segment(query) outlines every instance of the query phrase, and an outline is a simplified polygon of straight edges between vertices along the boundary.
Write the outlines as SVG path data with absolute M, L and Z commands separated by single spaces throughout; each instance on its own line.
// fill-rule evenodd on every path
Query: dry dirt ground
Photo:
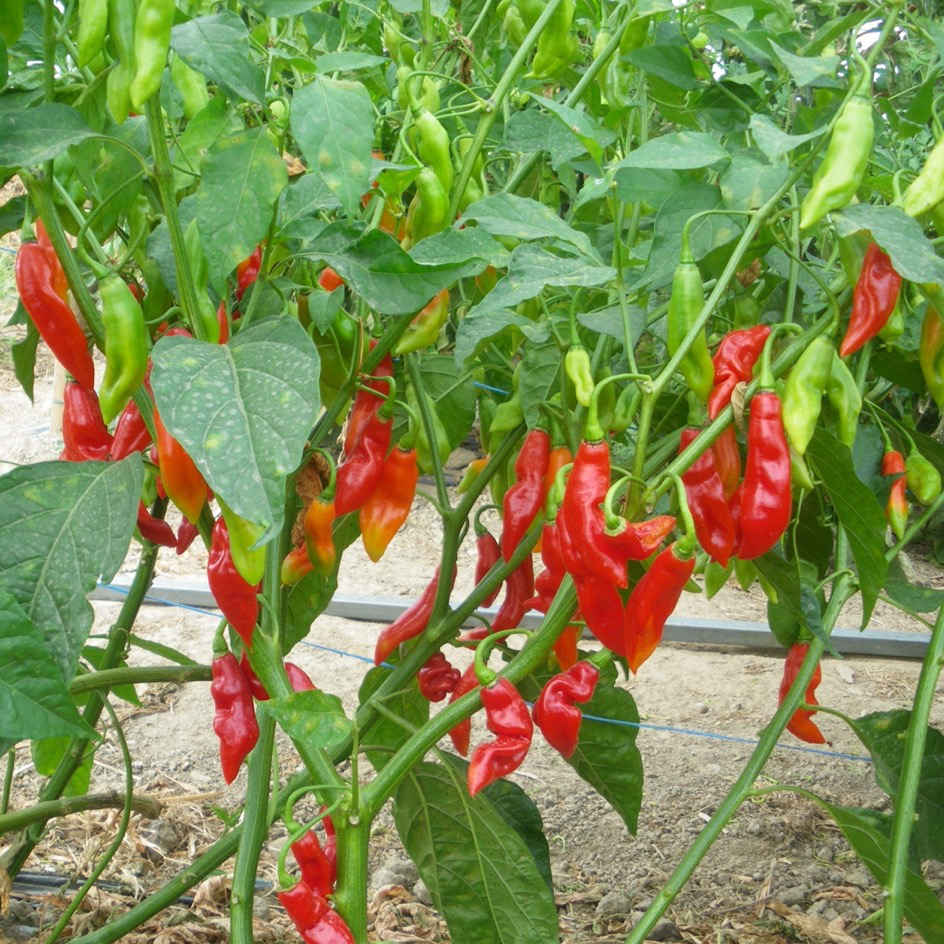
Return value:
M 631 837 L 615 813 L 539 738 L 514 779 L 538 804 L 549 840 L 563 942 L 621 941 L 638 911 L 650 901 L 740 772 L 756 735 L 775 708 L 782 654 L 664 644 L 625 687 L 633 694 L 645 725 L 637 737 L 645 767 L 645 787 L 637 834 Z M 743 805 L 657 928 L 657 939 L 696 942 L 867 942 L 881 939 L 873 920 L 882 894 L 835 827 L 810 801 L 785 793 Z M 72 926 L 73 934 L 121 911 L 181 869 L 224 829 L 219 813 L 237 808 L 245 786 L 244 771 L 230 788 L 222 787 L 207 684 L 139 686 L 142 707 L 116 702 L 134 757 L 135 789 L 165 804 L 157 820 L 133 816 L 128 836 L 102 879 L 115 884 L 94 889 Z M 375 823 L 371 859 L 371 911 L 376 941 L 448 941 L 448 937 L 400 844 L 388 812 Z M 339 590 L 346 595 L 414 600 L 434 569 L 439 547 L 437 523 L 429 506 L 421 501 L 380 564 L 371 564 L 357 544 L 345 554 Z M 0 330 L 0 474 L 22 463 L 56 458 L 58 445 L 50 429 L 52 357 L 40 346 L 35 405 L 30 404 L 13 377 L 8 347 L 22 329 Z M 805 752 L 788 733 L 759 781 L 805 786 L 838 803 L 888 808 L 869 764 L 858 758 Z M 321 687 L 340 696 L 349 712 L 356 706 L 356 693 L 380 626 L 325 616 L 292 655 Z M 848 658 L 825 662 L 819 700 L 851 714 L 908 706 L 920 667 L 917 662 L 872 658 Z M 59 819 L 26 868 L 66 876 L 85 874 L 110 841 L 119 811 L 105 810 Z M 170 910 L 131 939 L 158 943 L 225 941 L 227 866 L 195 891 L 195 899 Z M 207 663 L 216 619 L 181 608 L 147 606 L 135 631 Z M 17 886 L 0 925 L 0 940 L 39 940 L 37 925 L 50 926 L 67 899 Z M 684 594 L 679 614 L 759 621 L 765 617 L 762 594 L 727 588 L 709 603 L 701 596 Z M 260 941 L 298 940 L 270 893 L 260 893 L 256 928 Z M 95 756 L 92 790 L 121 789 L 121 756 L 112 736 Z M 17 748 L 12 807 L 29 806 L 39 785 L 26 745 Z M 183 559 L 162 551 L 156 580 L 202 575 L 206 552 L 195 546 Z M 837 754 L 863 755 L 856 737 L 836 717 L 818 716 Z M 872 622 L 874 628 L 926 631 L 881 603 Z M 284 834 L 274 829 L 264 852 L 259 879 L 271 884 Z M 465 541 L 454 599 L 470 588 L 474 549 Z M 116 604 L 96 603 L 95 632 L 104 633 L 118 609 Z M 929 586 L 944 583 L 938 569 L 915 561 L 914 575 Z M 8 284 L 12 255 L 0 251 L 0 287 Z M 926 879 L 942 895 L 944 869 L 933 865 Z M 284 772 L 298 765 L 289 745 L 280 743 Z M 937 698 L 933 721 L 944 724 L 944 702 Z M 144 665 L 157 659 L 137 650 L 131 660 Z M 0 291 L 0 319 L 13 308 Z M 852 607 L 839 626 L 858 625 Z M 473 744 L 485 729 L 476 718 Z M 131 576 L 132 561 L 118 578 Z M 309 644 L 329 645 L 342 655 Z

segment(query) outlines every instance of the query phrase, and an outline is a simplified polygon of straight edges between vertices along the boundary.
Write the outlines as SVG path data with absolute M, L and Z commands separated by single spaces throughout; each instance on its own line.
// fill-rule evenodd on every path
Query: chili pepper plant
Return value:
M 921 878 L 921 863 L 944 856 L 939 780 L 941 734 L 927 724 L 944 652 L 941 592 L 910 585 L 898 557 L 914 540 L 940 541 L 944 449 L 936 436 L 944 409 L 944 139 L 939 32 L 929 4 L 732 4 L 563 0 L 463 0 L 211 3 L 206 0 L 0 0 L 0 184 L 18 176 L 25 192 L 0 208 L 2 232 L 17 232 L 14 370 L 30 396 L 40 341 L 67 373 L 60 460 L 18 467 L 0 477 L 0 747 L 6 772 L 0 803 L 0 890 L 24 868 L 51 818 L 81 806 L 113 696 L 156 672 L 133 662 L 139 644 L 166 660 L 159 677 L 206 686 L 225 782 L 247 770 L 243 805 L 217 841 L 164 886 L 75 941 L 102 944 L 131 932 L 218 868 L 231 878 L 230 939 L 249 944 L 259 855 L 279 821 L 290 834 L 280 857 L 278 898 L 306 942 L 368 940 L 367 869 L 371 825 L 386 804 L 454 941 L 544 943 L 560 939 L 546 843 L 535 838 L 536 805 L 514 776 L 538 733 L 617 811 L 630 835 L 646 797 L 627 678 L 642 674 L 682 593 L 714 593 L 732 577 L 763 594 L 786 667 L 766 725 L 743 771 L 626 940 L 642 942 L 742 803 L 773 789 L 754 786 L 780 738 L 821 743 L 849 724 L 873 758 L 892 812 L 833 806 L 806 784 L 802 794 L 827 810 L 884 891 L 884 941 L 899 942 L 904 921 L 928 942 L 944 941 L 944 908 Z M 441 557 L 420 598 L 379 634 L 355 711 L 289 661 L 299 642 L 331 643 L 322 624 L 346 551 L 361 542 L 372 562 L 404 548 L 395 538 L 418 500 L 430 503 L 442 520 Z M 913 702 L 855 719 L 815 698 L 839 610 L 857 596 L 864 628 L 880 595 L 933 628 Z M 223 616 L 198 665 L 135 634 L 135 621 L 161 555 L 186 554 L 196 540 L 209 550 L 207 581 Z M 90 591 L 115 575 L 129 551 L 139 555 L 132 586 L 101 652 L 90 655 Z M 9 795 L 17 744 L 43 746 L 45 780 L 34 801 Z M 480 453 L 455 491 L 443 471 L 451 452 L 471 437 Z M 461 546 L 476 543 L 475 589 L 453 598 Z M 276 728 L 291 740 L 302 771 L 290 777 L 272 764 Z M 60 938 L 89 885 L 76 893 L 47 939 Z M 481 710 L 488 734 L 472 742 L 470 717 Z M 606 732 L 583 714 L 631 723 Z M 317 819 L 301 822 L 301 800 L 317 803 Z M 164 517 L 173 506 L 185 517 L 176 534 Z M 134 793 L 129 760 L 123 831 Z

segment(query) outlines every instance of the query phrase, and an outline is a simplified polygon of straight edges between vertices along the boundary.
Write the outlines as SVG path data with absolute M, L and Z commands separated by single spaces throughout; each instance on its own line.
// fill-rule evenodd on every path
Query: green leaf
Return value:
M 652 168 L 666 170 L 683 170 L 707 167 L 730 158 L 729 154 L 711 134 L 683 131 L 670 133 L 651 139 L 627 155 L 615 168 Z
M 422 762 L 413 767 L 395 794 L 394 817 L 400 837 L 432 896 L 435 905 L 446 919 L 452 940 L 489 944 L 525 944 L 557 940 L 559 932 L 553 896 L 542 878 L 534 857 L 517 830 L 511 827 L 493 803 L 483 795 L 470 798 L 457 764 L 433 764 Z
M 598 164 L 602 163 L 603 150 L 616 139 L 616 134 L 603 127 L 594 119 L 585 113 L 559 103 L 542 95 L 531 95 L 540 106 L 549 109 L 578 141 Z
M 770 38 L 769 43 L 777 57 L 790 74 L 794 84 L 799 88 L 828 78 L 830 84 L 834 84 L 834 79 L 839 62 L 839 56 L 806 57 L 798 56 L 781 47 Z
M 241 18 L 235 13 L 229 11 L 196 18 L 174 26 L 171 36 L 171 47 L 188 65 L 205 75 L 207 79 L 224 87 L 237 97 L 261 105 L 265 102 L 265 80 L 262 72 L 249 58 L 249 33 Z
M 741 153 L 733 156 L 732 160 L 721 176 L 721 187 L 724 204 L 728 208 L 742 210 L 751 210 L 760 207 L 771 197 L 784 182 L 790 169 L 784 164 L 769 164 L 748 153 Z
M 456 279 L 479 274 L 489 263 L 499 269 L 507 266 L 509 255 L 505 248 L 482 229 L 468 227 L 460 230 L 447 229 L 423 240 L 410 250 L 410 256 L 419 264 L 425 266 L 457 266 Z
M 545 151 L 549 154 L 552 168 L 556 170 L 562 165 L 583 154 L 585 149 L 576 136 L 553 115 L 544 113 L 536 109 L 531 108 L 513 112 L 505 128 L 505 143 L 511 151 L 527 154 Z
M 11 345 L 11 351 L 14 367 L 15 376 L 26 394 L 32 402 L 34 395 L 35 367 L 36 353 L 40 336 L 35 324 L 23 308 L 22 303 L 18 301 L 14 315 L 8 323 L 10 325 L 22 323 L 26 325 L 26 336 Z
M 319 72 L 323 73 L 347 71 L 354 71 L 376 67 L 389 61 L 386 57 L 355 51 L 329 53 L 316 57 L 316 64 Z
M 44 635 L 45 643 L 64 683 L 70 683 L 92 622 L 93 611 L 86 597 L 99 580 L 111 581 L 125 558 L 133 532 L 143 480 L 143 469 L 139 453 L 119 462 L 49 462 L 20 467 L 0 477 L 0 589 L 9 591 Z
M 930 282 L 944 284 L 944 260 L 937 255 L 934 246 L 925 235 L 920 224 L 898 207 L 860 204 L 848 207 L 833 216 L 840 235 L 844 236 L 861 229 L 870 230 L 875 241 L 890 256 L 896 270 L 903 278 L 917 282 Z
M 547 206 L 534 200 L 505 193 L 500 193 L 479 200 L 468 208 L 463 215 L 463 220 L 473 220 L 492 235 L 510 237 L 521 240 L 531 240 L 545 238 L 556 239 L 574 246 L 581 252 L 594 259 L 598 259 L 586 234 L 574 230 Z
M 827 430 L 819 426 L 808 448 L 806 455 L 824 485 L 841 523 L 846 531 L 857 569 L 863 606 L 862 629 L 867 625 L 879 594 L 886 580 L 888 565 L 884 555 L 885 516 L 873 492 L 856 476 L 849 449 L 843 445 Z
M 189 121 L 176 141 L 179 151 L 174 153 L 176 162 L 195 171 L 199 169 L 207 152 L 224 136 L 238 133 L 242 127 L 229 108 L 223 95 L 215 97 Z M 175 181 L 180 189 L 190 189 L 193 182 L 193 176 L 175 168 Z
M 287 186 L 281 197 L 279 218 L 281 222 L 280 236 L 308 239 L 318 235 L 325 225 L 316 215 L 322 210 L 332 210 L 340 207 L 340 202 L 327 186 L 320 174 L 314 173 L 306 173 Z
M 226 279 L 266 236 L 276 202 L 288 179 L 286 166 L 263 128 L 257 128 L 232 136 L 217 143 L 207 156 L 203 164 L 200 184 L 196 192 L 196 216 L 212 284 L 219 289 L 223 288 Z
M 691 60 L 684 47 L 673 45 L 648 45 L 633 51 L 624 58 L 648 74 L 655 76 L 680 89 L 694 89 L 698 86 Z
M 405 687 L 384 700 L 384 707 L 407 723 L 405 727 L 386 714 L 378 714 L 374 722 L 361 734 L 361 748 L 376 771 L 380 771 L 411 735 L 410 727 L 421 728 L 429 718 L 429 702 L 422 696 L 415 681 L 411 680 Z M 383 665 L 372 668 L 364 677 L 358 692 L 359 705 L 363 705 L 394 670 Z M 394 653 L 387 661 L 394 665 L 400 658 Z
M 890 563 L 888 576 L 885 587 L 886 594 L 895 603 L 907 610 L 921 613 L 937 611 L 944 603 L 944 591 L 912 584 L 904 573 L 899 557 L 896 556 Z
M 0 111 L 0 167 L 30 167 L 52 159 L 69 147 L 95 134 L 87 125 L 78 111 L 61 103 L 48 103 L 24 110 Z
M 345 714 L 341 701 L 337 696 L 318 690 L 309 690 L 294 693 L 288 696 L 259 703 L 259 710 L 272 716 L 283 730 L 294 740 L 302 742 L 309 750 L 327 749 L 349 736 L 352 730 L 352 724 Z
M 481 315 L 467 314 L 460 324 L 457 334 L 454 354 L 456 363 L 461 368 L 477 352 L 482 344 L 510 327 L 518 328 L 532 344 L 540 344 L 547 340 L 549 333 L 549 326 L 540 322 L 536 323 L 510 309 L 502 309 L 498 311 L 488 311 Z
M 796 135 L 788 134 L 780 130 L 768 116 L 760 114 L 753 114 L 750 121 L 750 130 L 759 149 L 764 152 L 772 162 L 777 162 L 786 154 L 797 147 L 823 134 L 825 129 L 821 129 L 805 134 Z
M 162 422 L 189 454 L 214 492 L 242 517 L 268 528 L 267 539 L 280 527 L 284 511 L 284 478 L 299 466 L 307 437 L 319 410 L 319 359 L 316 347 L 296 319 L 284 317 L 263 321 L 237 333 L 226 346 L 183 337 L 163 337 L 152 350 L 152 384 Z
M 10 199 L 0 207 L 0 235 L 19 229 L 23 222 L 25 214 L 27 201 L 26 195 L 24 194 Z
M 817 797 L 817 801 L 834 819 L 845 837 L 879 884 L 884 886 L 888 876 L 889 850 L 890 844 L 887 818 L 874 811 L 847 807 L 831 804 Z M 918 873 L 909 868 L 906 873 L 904 895 L 904 913 L 906 918 L 923 939 L 928 942 L 944 940 L 944 907 Z
M 45 777 L 52 776 L 66 753 L 72 746 L 72 737 L 53 737 L 33 741 L 31 745 L 31 755 L 36 772 Z M 95 751 L 101 739 L 89 739 L 80 763 L 62 792 L 66 796 L 80 796 L 86 794 L 90 785 L 92 765 Z
M 368 190 L 373 136 L 373 108 L 367 89 L 360 83 L 317 76 L 313 82 L 295 91 L 292 101 L 290 120 L 291 130 L 308 163 L 310 172 L 319 174 L 330 191 L 337 197 L 348 216 L 356 217 L 360 210 L 360 197 Z
M 546 420 L 546 415 L 541 408 L 541 404 L 546 402 L 557 388 L 562 360 L 561 350 L 556 340 L 552 338 L 543 344 L 529 344 L 525 349 L 521 364 L 519 395 L 526 422 L 530 428 Z
M 118 685 L 113 685 L 110 689 L 117 697 L 135 706 L 140 707 L 141 702 L 132 683 Z M 105 649 L 98 647 L 87 645 L 82 649 L 82 659 L 86 661 L 95 669 L 103 669 Z M 120 660 L 116 663 L 108 668 L 127 668 L 127 661 Z
M 331 600 L 337 588 L 337 574 L 323 576 L 312 570 L 289 589 L 286 600 L 283 626 L 285 650 L 286 654 L 299 641 L 307 636 L 314 620 L 324 611 Z
M 78 713 L 57 664 L 48 648 L 42 631 L 33 624 L 17 601 L 7 591 L 0 591 L 0 715 L 3 719 L 3 735 L 15 740 L 74 735 L 86 737 L 95 735 Z
M 418 264 L 387 234 L 374 229 L 364 234 L 350 232 L 346 223 L 330 225 L 309 247 L 310 256 L 322 259 L 336 270 L 353 290 L 377 313 L 394 315 L 415 314 L 438 292 L 453 285 L 465 268 L 463 264 L 430 266 Z
M 475 390 L 471 374 L 457 376 L 454 358 L 450 355 L 429 354 L 422 357 L 421 368 L 427 394 L 433 398 L 435 409 L 446 431 L 451 448 L 456 448 L 467 436 L 475 418 Z
M 931 859 L 944 860 L 944 735 L 936 728 L 928 726 L 916 801 L 916 818 L 912 831 L 912 841 L 921 860 Z M 911 717 L 911 712 L 903 709 L 871 713 L 853 720 L 852 727 L 872 757 L 878 786 L 892 798 L 896 798 L 903 760 L 905 740 Z
M 678 190 L 681 185 L 681 176 L 674 171 L 648 168 L 627 167 L 620 163 L 614 169 L 617 192 L 621 200 L 628 203 L 642 202 L 654 207 L 659 207 L 667 197 Z

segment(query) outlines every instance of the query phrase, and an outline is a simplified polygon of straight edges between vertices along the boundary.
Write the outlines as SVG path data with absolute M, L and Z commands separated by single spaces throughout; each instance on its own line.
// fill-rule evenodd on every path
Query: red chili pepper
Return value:
M 550 448 L 550 437 L 544 429 L 536 428 L 529 431 L 515 462 L 515 482 L 506 492 L 503 499 L 503 529 L 501 539 L 501 549 L 504 560 L 509 561 L 525 533 L 540 510 L 545 497 L 544 482 L 548 468 Z
M 424 591 L 420 598 L 381 633 L 376 643 L 374 661 L 376 666 L 380 664 L 402 643 L 419 635 L 426 627 L 432 612 L 440 576 L 440 570 L 438 566 L 433 578 Z M 451 588 L 457 569 L 453 568 Z
M 517 568 L 505 580 L 505 594 L 501 605 L 492 623 L 491 633 L 518 626 L 526 613 L 534 591 L 533 557 L 528 553 Z M 480 631 L 475 631 L 468 638 L 476 638 L 475 633 Z
M 716 469 L 721 480 L 726 499 L 730 499 L 739 486 L 741 478 L 741 459 L 734 426 L 729 424 L 722 432 L 713 444 L 712 448 Z
M 525 703 L 516 689 L 508 679 L 499 676 L 493 684 L 482 689 L 481 698 L 486 715 L 488 729 L 496 735 L 496 739 L 479 745 L 473 754 L 467 772 L 467 783 L 470 796 L 474 796 L 481 790 L 498 779 L 512 772 L 520 766 L 529 751 L 533 733 L 533 725 Z
M 303 879 L 289 890 L 278 892 L 277 897 L 294 923 L 305 944 L 355 944 L 355 939 L 341 916 L 333 910 L 325 897 L 316 893 Z
M 151 438 L 142 416 L 134 400 L 130 400 L 119 416 L 112 441 L 109 458 L 115 461 L 119 461 L 136 451 L 143 451 L 151 442 Z
M 677 544 L 673 544 L 660 554 L 632 591 L 625 608 L 626 653 L 627 660 L 632 671 L 636 672 L 657 647 L 661 639 L 665 622 L 674 610 L 682 591 L 692 574 L 695 563 L 694 557 L 680 558 L 677 554 Z
M 882 462 L 882 476 L 898 476 L 891 486 L 886 507 L 886 517 L 896 537 L 900 540 L 904 537 L 909 514 L 909 506 L 906 496 L 907 481 L 906 476 L 906 466 L 904 458 L 900 452 L 893 450 L 885 451 Z
M 259 734 L 250 687 L 235 657 L 230 651 L 214 660 L 211 667 L 213 679 L 210 690 L 216 708 L 213 725 L 214 731 L 219 739 L 222 771 L 226 783 L 231 783 L 237 775 L 242 762 L 255 745 Z
M 451 729 L 449 735 L 457 752 L 464 757 L 468 755 L 471 731 L 471 718 L 466 718 Z M 479 684 L 475 671 L 474 662 L 464 671 L 450 697 L 450 704 L 458 699 L 468 692 L 474 690 Z
M 227 316 L 225 301 L 221 300 L 216 311 L 216 316 L 219 327 L 219 334 L 218 343 L 222 345 L 228 342 L 230 331 L 230 327 L 229 320 Z
M 574 624 L 568 624 L 552 646 L 560 668 L 566 671 L 578 662 L 578 641 L 581 631 L 579 626 Z
M 285 662 L 284 668 L 290 684 L 294 692 L 317 689 L 315 685 L 305 671 L 293 663 Z M 251 666 L 246 652 L 244 650 L 240 662 L 240 666 L 248 681 L 254 698 L 261 701 L 269 700 L 269 695 Z
M 477 532 L 477 557 L 474 581 L 476 585 L 482 581 L 494 564 L 501 560 L 501 550 L 499 544 L 491 533 L 479 524 L 477 519 L 475 525 Z M 492 604 L 501 590 L 501 583 L 482 601 L 481 606 L 488 606 Z
M 126 283 L 135 300 L 141 303 L 144 298 L 144 292 L 138 284 L 137 282 L 132 280 Z
M 826 739 L 812 718 L 814 711 L 801 708 L 796 710 L 787 726 L 787 730 L 800 739 L 810 743 L 826 743 Z M 780 686 L 778 703 L 782 703 L 798 674 L 809 648 L 808 644 L 796 643 L 791 646 L 785 659 L 783 675 Z M 817 664 L 806 690 L 804 698 L 805 703 L 813 705 L 819 704 L 814 693 L 822 678 L 821 666 Z
M 137 527 L 142 537 L 152 543 L 161 546 L 176 547 L 177 539 L 171 527 L 162 519 L 154 517 L 148 510 L 143 502 L 139 502 L 137 517 Z
M 611 582 L 593 575 L 581 575 L 574 578 L 580 612 L 589 629 L 602 644 L 619 656 L 626 657 L 626 632 L 623 603 L 615 585 Z
M 892 313 L 898 300 L 902 277 L 894 269 L 889 256 L 872 241 L 867 248 L 860 273 L 853 294 L 852 310 L 847 330 L 839 349 L 840 356 L 845 357 L 857 351 L 882 330 Z
M 246 582 L 235 567 L 230 550 L 228 529 L 221 515 L 214 524 L 207 566 L 208 583 L 212 594 L 223 615 L 241 637 L 247 649 L 252 647 L 252 637 L 259 611 L 258 593 L 261 585 L 253 586 Z
M 236 272 L 237 276 L 236 295 L 237 299 L 241 299 L 246 290 L 256 281 L 261 267 L 262 249 L 261 245 L 257 245 L 249 257 L 238 264 Z
M 175 549 L 178 556 L 183 555 L 189 548 L 199 533 L 197 526 L 185 518 L 184 518 L 178 528 L 175 544 Z
M 15 280 L 21 301 L 41 336 L 57 359 L 80 385 L 87 391 L 94 390 L 94 367 L 85 336 L 73 312 L 67 302 L 67 286 L 63 270 L 54 252 L 39 243 L 27 243 L 21 245 L 17 253 L 15 265 Z
M 346 456 L 352 453 L 369 425 L 383 405 L 390 386 L 384 379 L 393 377 L 393 362 L 388 354 L 377 366 L 373 375 L 369 378 L 361 378 L 361 383 L 368 389 L 359 389 L 355 396 L 345 427 L 343 446 Z M 369 347 L 371 351 L 376 345 L 376 341 L 371 340 Z
M 441 652 L 437 652 L 421 667 L 417 675 L 419 689 L 424 698 L 432 702 L 438 702 L 454 691 L 461 677 L 461 673 L 451 665 Z
M 78 383 L 70 381 L 65 385 L 62 421 L 62 429 L 64 448 L 59 459 L 70 461 L 105 460 L 111 451 L 112 438 L 104 424 L 97 395 L 93 389 L 87 389 Z
M 561 551 L 557 522 L 544 523 L 541 540 L 541 554 L 545 569 L 537 577 L 535 581 L 536 594 L 528 603 L 528 607 L 546 613 L 562 581 L 566 571 Z
M 599 678 L 599 670 L 590 662 L 581 661 L 573 665 L 565 671 L 552 677 L 545 685 L 533 708 L 533 718 L 548 743 L 566 758 L 571 757 L 577 746 L 582 713 L 574 704 L 587 702 L 592 696 Z
M 362 508 L 379 484 L 383 475 L 384 462 L 391 438 L 392 422 L 380 412 L 372 416 L 359 440 L 350 453 L 345 452 L 345 459 L 337 467 L 337 482 L 335 502 L 335 510 L 337 517 Z
M 310 830 L 290 846 L 301 871 L 303 881 L 317 894 L 327 896 L 332 892 L 336 879 L 336 865 L 327 856 L 314 830 Z
M 331 267 L 329 266 L 324 268 L 319 275 L 318 279 L 318 283 L 321 288 L 328 292 L 332 292 L 337 288 L 345 284 L 343 278 Z
M 168 496 L 191 522 L 196 523 L 209 495 L 209 491 L 203 478 L 193 461 L 178 441 L 171 436 L 162 422 L 156 408 L 153 415 L 157 439 L 156 443 L 161 480 Z
M 312 690 L 316 690 L 316 686 L 308 675 L 302 668 L 291 662 L 284 662 L 284 668 L 290 684 L 294 692 L 298 692 Z
M 411 509 L 419 476 L 416 449 L 406 450 L 398 446 L 385 458 L 379 483 L 360 510 L 359 519 L 362 539 L 365 550 L 373 562 L 379 561 L 389 544 L 406 520 Z
M 721 481 L 716 469 L 712 450 L 709 448 L 696 460 L 682 476 L 688 502 L 695 524 L 698 542 L 711 558 L 726 566 L 734 548 L 736 537 L 735 527 Z M 683 451 L 701 432 L 696 427 L 682 430 L 679 451 Z
M 713 420 L 729 402 L 734 389 L 739 382 L 749 382 L 752 377 L 753 369 L 763 349 L 770 332 L 769 325 L 759 325 L 730 332 L 723 337 L 713 358 L 714 370 L 714 387 L 708 399 L 708 417 Z

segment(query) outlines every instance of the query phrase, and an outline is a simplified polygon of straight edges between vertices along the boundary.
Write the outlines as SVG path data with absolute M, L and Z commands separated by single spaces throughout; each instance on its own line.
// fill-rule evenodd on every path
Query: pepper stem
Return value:
M 553 483 L 549 489 L 545 502 L 545 519 L 547 523 L 554 523 L 566 490 L 565 478 L 573 467 L 573 462 L 564 464 L 557 472 Z
M 597 383 L 591 396 L 585 425 L 584 438 L 589 441 L 598 441 L 603 439 L 605 432 L 600 425 L 598 410 L 598 402 L 601 390 L 608 384 L 618 380 L 634 380 L 650 384 L 652 379 L 648 374 L 634 373 L 621 373 L 607 377 Z
M 329 471 L 329 482 L 323 487 L 316 500 L 329 500 L 334 498 L 336 482 L 336 465 L 333 457 L 326 449 L 317 447 L 312 451 L 321 455 L 328 465 Z
M 771 353 L 773 342 L 778 332 L 799 332 L 803 329 L 795 323 L 781 323 L 771 327 L 770 333 L 762 350 L 759 362 L 759 371 L 758 375 L 759 389 L 770 390 L 774 388 L 774 379 L 771 367 Z
M 678 498 L 680 516 L 684 525 L 685 535 L 676 542 L 676 556 L 687 557 L 692 554 L 697 543 L 694 521 L 688 504 L 686 490 L 681 478 L 673 473 L 671 477 L 675 485 Z
M 501 507 L 496 504 L 489 503 L 482 506 L 477 510 L 474 516 L 473 523 L 475 533 L 478 537 L 485 533 L 489 533 L 487 528 L 480 523 L 480 516 L 486 511 L 494 509 L 501 513 Z
M 606 532 L 615 534 L 623 529 L 625 521 L 621 515 L 616 512 L 613 506 L 617 496 L 627 482 L 638 479 L 631 472 L 620 477 L 608 488 L 602 507 L 604 515 Z
M 530 637 L 531 631 L 518 628 L 514 628 L 493 633 L 484 639 L 476 648 L 474 663 L 475 672 L 480 684 L 486 687 L 494 683 L 499 674 L 487 666 L 488 657 L 495 644 L 507 636 L 514 634 L 523 634 Z

